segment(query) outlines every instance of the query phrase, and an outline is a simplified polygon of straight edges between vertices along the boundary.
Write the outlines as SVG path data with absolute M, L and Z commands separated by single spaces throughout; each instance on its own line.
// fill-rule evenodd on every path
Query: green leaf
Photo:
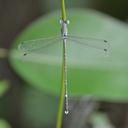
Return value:
M 0 97 L 3 96 L 4 93 L 9 89 L 9 85 L 7 81 L 3 80 L 1 81 L 0 82 Z
M 0 119 L 0 128 L 11 128 L 9 124 L 4 120 L 2 119 Z
M 25 86 L 24 88 L 23 86 L 22 104 L 22 113 L 24 125 L 25 128 L 26 124 L 30 124 L 32 126 L 36 128 L 39 127 L 47 127 L 47 126 L 49 127 L 53 125 L 54 123 L 55 125 L 56 119 L 57 109 L 58 103 L 57 105 L 58 101 L 57 98 L 54 96 L 48 95 L 41 91 L 35 88 L 30 88 L 29 86 Z
M 90 121 L 93 127 L 94 128 L 114 128 L 111 123 L 109 119 L 106 114 L 98 112 L 99 113 L 93 113 L 90 118 Z
M 75 96 L 92 95 L 98 98 L 106 100 L 123 101 L 128 101 L 128 92 L 127 94 L 128 86 L 128 60 L 127 56 L 128 52 L 127 48 L 128 46 L 128 29 L 127 25 L 108 16 L 102 14 L 95 11 L 87 10 L 74 9 L 72 10 L 68 10 L 68 17 L 70 21 L 69 28 L 69 34 L 73 35 L 98 38 L 108 40 L 110 45 L 109 53 L 107 54 L 99 50 L 74 43 L 68 42 L 68 87 L 70 96 Z M 40 50 L 39 53 L 35 53 L 29 54 L 23 57 L 23 53 L 17 50 L 12 50 L 10 57 L 10 61 L 14 68 L 26 81 L 30 83 L 34 86 L 50 93 L 57 94 L 57 96 L 60 92 L 61 80 L 61 73 L 62 51 L 62 45 L 61 41 L 60 43 L 50 45 L 50 46 Z M 59 22 L 60 18 L 60 13 L 55 12 L 40 18 L 25 29 L 22 33 L 16 40 L 13 47 L 17 48 L 19 43 L 23 41 L 53 36 L 60 34 L 60 26 Z

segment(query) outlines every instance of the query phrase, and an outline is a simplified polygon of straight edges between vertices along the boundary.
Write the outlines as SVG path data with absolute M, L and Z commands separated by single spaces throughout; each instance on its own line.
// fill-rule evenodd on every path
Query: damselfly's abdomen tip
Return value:
M 65 110 L 65 114 L 68 115 L 69 113 L 69 111 Z

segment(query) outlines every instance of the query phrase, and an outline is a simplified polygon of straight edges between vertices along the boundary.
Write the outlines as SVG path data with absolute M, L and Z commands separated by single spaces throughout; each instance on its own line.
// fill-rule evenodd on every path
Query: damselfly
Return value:
M 26 54 L 32 54 L 30 53 L 36 52 L 40 49 L 42 49 L 47 46 L 53 44 L 57 42 L 59 42 L 63 43 L 63 73 L 62 80 L 63 78 L 63 83 L 65 91 L 64 95 L 65 107 L 65 114 L 68 114 L 69 112 L 68 94 L 68 90 L 67 88 L 68 84 L 67 75 L 67 45 L 68 41 L 71 42 L 78 43 L 82 45 L 84 45 L 88 47 L 97 48 L 95 49 L 101 50 L 105 52 L 107 52 L 108 48 L 108 44 L 107 40 L 92 38 L 82 37 L 70 35 L 68 33 L 68 26 L 69 22 L 66 17 L 65 5 L 64 0 L 62 0 L 62 19 L 60 23 L 61 25 L 61 35 L 59 36 L 52 37 L 39 39 L 26 41 L 22 42 L 19 46 L 19 50 L 22 50 L 24 52 L 24 56 L 28 55 Z

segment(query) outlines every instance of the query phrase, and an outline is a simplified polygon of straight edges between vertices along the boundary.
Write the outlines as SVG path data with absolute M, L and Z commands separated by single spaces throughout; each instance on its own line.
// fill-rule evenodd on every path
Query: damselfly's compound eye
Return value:
M 62 22 L 64 21 L 60 20 L 60 24 L 62 24 Z
M 70 22 L 71 21 L 67 20 L 67 24 L 70 24 Z

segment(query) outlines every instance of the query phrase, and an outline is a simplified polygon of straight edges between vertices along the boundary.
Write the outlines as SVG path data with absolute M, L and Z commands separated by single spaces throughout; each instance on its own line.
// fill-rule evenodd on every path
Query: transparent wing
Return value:
M 72 36 L 68 36 L 68 39 L 75 43 L 78 43 L 82 45 L 87 45 L 85 46 L 91 47 L 102 50 L 106 52 L 108 51 L 109 45 L 108 41 L 106 40 L 94 38 L 84 37 Z
M 34 40 L 25 41 L 19 44 L 18 48 L 19 50 L 24 52 L 24 56 L 25 55 L 31 52 L 35 52 L 43 48 L 55 43 L 61 39 L 61 37 L 60 36 L 56 36 L 56 37 L 43 38 Z

